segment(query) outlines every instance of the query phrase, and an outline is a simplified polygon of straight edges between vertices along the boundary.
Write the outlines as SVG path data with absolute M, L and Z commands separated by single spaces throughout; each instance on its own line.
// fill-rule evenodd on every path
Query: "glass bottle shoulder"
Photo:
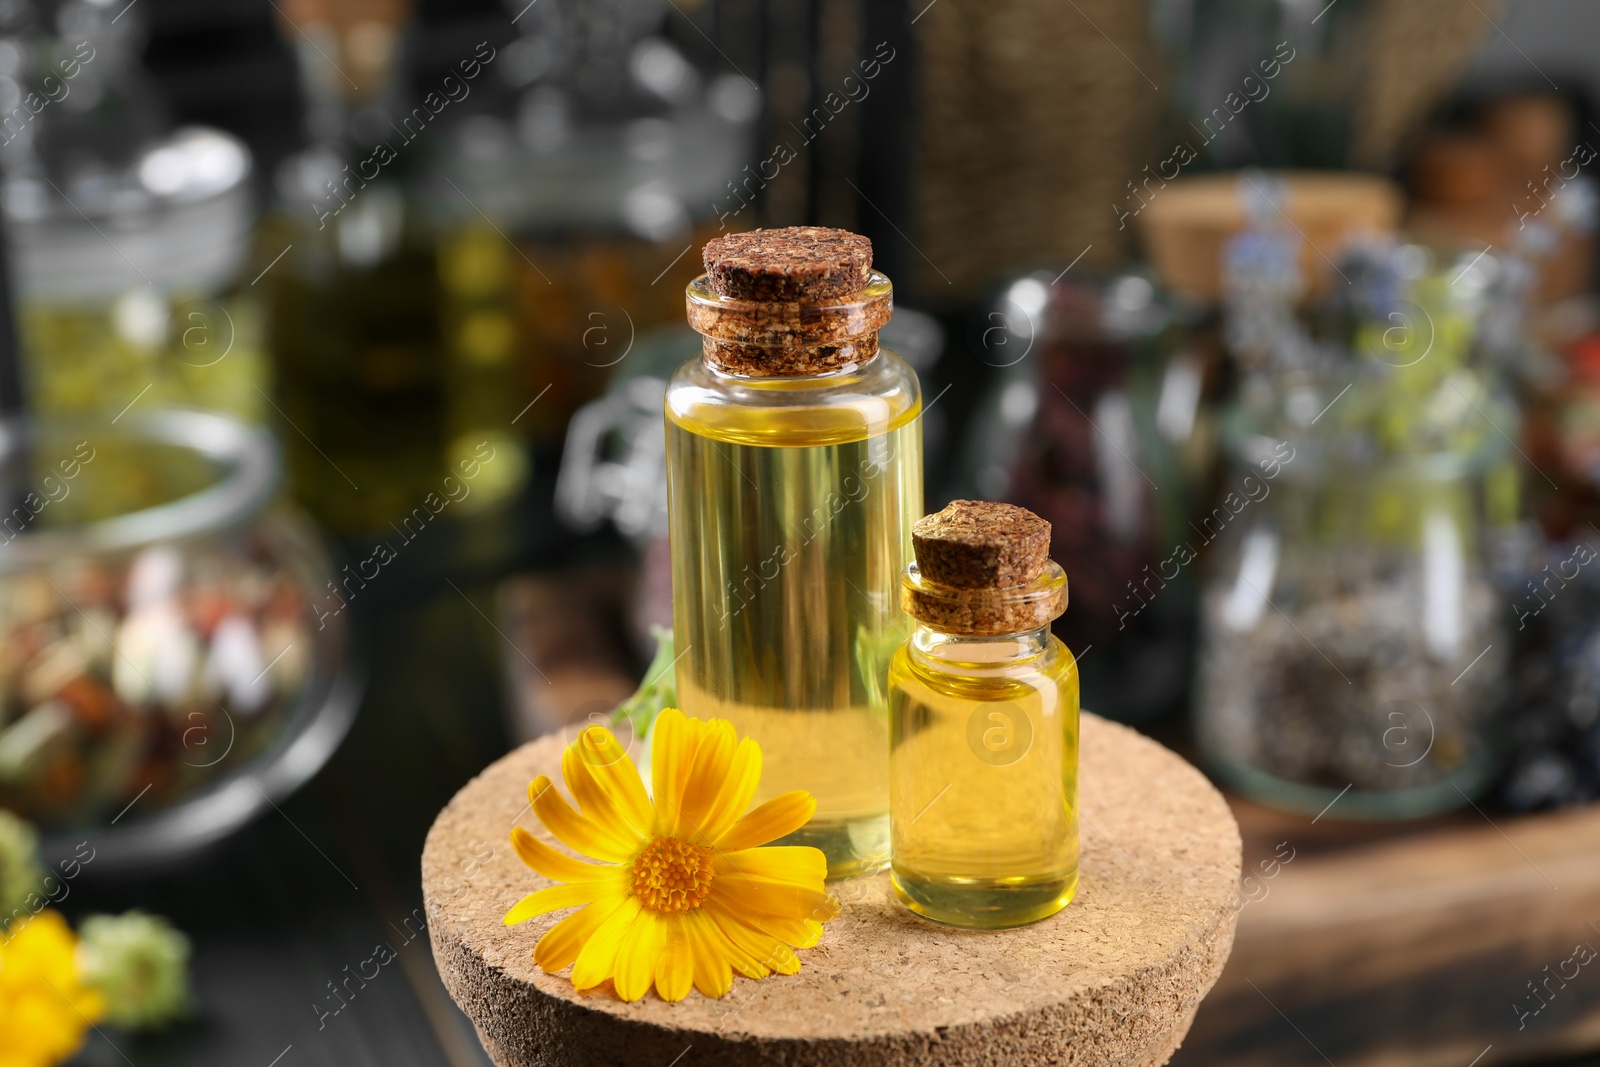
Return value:
M 882 348 L 874 358 L 856 368 L 825 375 L 783 378 L 751 378 L 722 374 L 697 358 L 684 363 L 671 378 L 665 394 L 665 413 L 670 425 L 719 441 L 777 447 L 801 447 L 841 444 L 875 437 L 907 425 L 919 415 L 922 409 L 920 386 L 914 370 L 897 354 Z
M 1078 682 L 1076 659 L 1067 647 L 1047 629 L 1041 634 L 988 638 L 953 638 L 919 626 L 914 636 L 897 651 L 890 668 L 891 686 L 924 687 L 941 695 L 976 700 L 1016 699 L 1030 692 L 1075 687 Z

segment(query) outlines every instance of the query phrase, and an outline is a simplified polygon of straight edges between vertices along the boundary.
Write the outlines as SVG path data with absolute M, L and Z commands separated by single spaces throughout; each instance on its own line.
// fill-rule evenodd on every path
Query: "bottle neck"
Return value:
M 1051 650 L 1052 635 L 1048 625 L 1016 634 L 975 636 L 954 635 L 942 632 L 926 624 L 917 623 L 909 642 L 910 653 L 926 667 L 948 673 L 966 673 L 1026 666 L 1046 656 Z
M 809 369 L 812 364 L 806 364 L 806 369 L 790 373 L 745 374 L 737 371 L 751 369 L 748 365 L 731 370 L 714 352 L 709 344 L 702 349 L 702 361 L 708 370 L 719 377 L 731 379 L 744 384 L 785 383 L 786 388 L 803 387 L 807 384 L 825 385 L 860 374 L 876 363 L 882 351 L 874 345 L 869 353 L 858 353 L 858 359 L 834 365 L 819 371 Z M 782 365 L 782 354 L 778 358 L 765 361 L 765 366 Z
M 873 331 L 843 343 L 822 345 L 795 343 L 779 345 L 762 345 L 725 342 L 708 336 L 703 338 L 702 358 L 707 367 L 720 374 L 745 380 L 827 381 L 859 372 L 878 357 L 877 331 Z

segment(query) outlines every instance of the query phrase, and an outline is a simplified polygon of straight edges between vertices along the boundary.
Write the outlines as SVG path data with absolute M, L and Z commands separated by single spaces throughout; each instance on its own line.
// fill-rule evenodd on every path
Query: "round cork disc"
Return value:
M 789 1067 L 1012 1067 L 1037 1064 L 1146 1066 L 1166 1063 L 1189 1028 L 1197 1005 L 1216 980 L 1232 946 L 1242 848 L 1236 823 L 1222 798 L 1198 771 L 1168 750 L 1127 728 L 1085 714 L 1081 730 L 1081 881 L 1076 900 L 1057 916 L 1017 931 L 974 932 L 933 925 L 910 914 L 893 899 L 886 874 L 834 884 L 844 909 L 815 948 L 801 952 L 801 972 L 757 981 L 736 977 L 730 994 L 716 1001 L 696 993 L 674 1005 L 650 995 L 629 1005 L 604 989 L 578 994 L 563 975 L 546 975 L 532 962 L 533 945 L 563 912 L 507 929 L 500 916 L 523 895 L 547 883 L 520 863 L 507 841 L 513 824 L 552 842 L 526 805 L 526 785 L 538 773 L 559 779 L 560 735 L 529 743 L 498 761 L 465 787 L 440 814 L 428 835 L 422 862 L 424 896 L 435 960 L 448 991 L 474 1023 L 493 1061 L 503 1067 L 745 1067 L 768 1064 Z

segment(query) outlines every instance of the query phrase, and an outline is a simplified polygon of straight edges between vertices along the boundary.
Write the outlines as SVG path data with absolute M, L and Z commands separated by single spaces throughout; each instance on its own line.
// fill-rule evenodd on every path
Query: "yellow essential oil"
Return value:
M 1074 656 L 1050 631 L 1049 623 L 1065 602 L 1065 575 L 1051 562 L 1042 576 L 1013 594 L 1033 598 L 1032 608 L 1022 613 L 1031 628 L 1013 633 L 948 633 L 948 619 L 934 626 L 909 596 L 906 605 L 919 616 L 914 633 L 893 659 L 890 671 L 890 777 L 894 891 L 906 907 L 929 920 L 963 927 L 1006 928 L 1035 922 L 1058 912 L 1073 898 L 1078 880 L 1077 780 L 1079 723 L 1079 677 Z M 967 594 L 936 588 L 912 566 L 906 581 L 953 604 L 1005 597 L 1007 591 Z M 1015 611 L 1008 623 L 987 627 L 980 622 L 955 629 L 1003 629 L 1017 626 Z M 967 623 L 982 618 L 982 610 L 960 612 Z
M 831 373 L 761 378 L 725 374 L 696 360 L 678 370 L 666 395 L 669 508 L 679 706 L 689 715 L 724 718 L 761 745 L 764 763 L 757 803 L 794 789 L 808 790 L 818 801 L 813 821 L 782 843 L 818 846 L 826 855 L 830 879 L 879 870 L 888 862 L 888 661 L 911 630 L 896 589 L 911 552 L 910 528 L 922 510 L 921 400 L 915 374 L 897 355 L 881 349 L 866 360 Z

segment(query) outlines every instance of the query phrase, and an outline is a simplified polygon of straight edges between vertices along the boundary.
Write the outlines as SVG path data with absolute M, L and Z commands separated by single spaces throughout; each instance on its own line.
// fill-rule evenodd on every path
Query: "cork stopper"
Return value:
M 724 373 L 753 377 L 793 377 L 828 373 L 866 362 L 877 354 L 877 332 L 892 316 L 892 287 L 886 277 L 871 270 L 872 248 L 867 238 L 842 230 L 820 227 L 791 227 L 724 235 L 706 243 L 702 255 L 708 273 L 688 285 L 687 296 L 688 323 L 704 336 L 703 351 L 707 364 Z
M 703 261 L 712 290 L 731 299 L 765 302 L 825 304 L 850 296 L 867 285 L 873 256 L 872 245 L 866 237 L 837 228 L 801 226 L 728 234 L 712 239 L 703 248 Z
M 1035 581 L 1049 560 L 1051 524 L 1021 506 L 985 501 L 955 500 L 939 513 L 926 516 L 914 523 L 912 534 L 914 551 L 922 576 L 927 580 L 958 589 L 1009 588 L 1025 586 Z
M 909 569 L 903 586 L 902 605 L 914 618 L 942 632 L 963 635 L 996 635 L 1018 633 L 1046 626 L 1066 609 L 1066 574 L 1049 559 L 1051 524 L 1024 508 L 996 502 L 957 500 L 938 513 L 926 516 L 914 523 L 912 534 L 916 563 Z

